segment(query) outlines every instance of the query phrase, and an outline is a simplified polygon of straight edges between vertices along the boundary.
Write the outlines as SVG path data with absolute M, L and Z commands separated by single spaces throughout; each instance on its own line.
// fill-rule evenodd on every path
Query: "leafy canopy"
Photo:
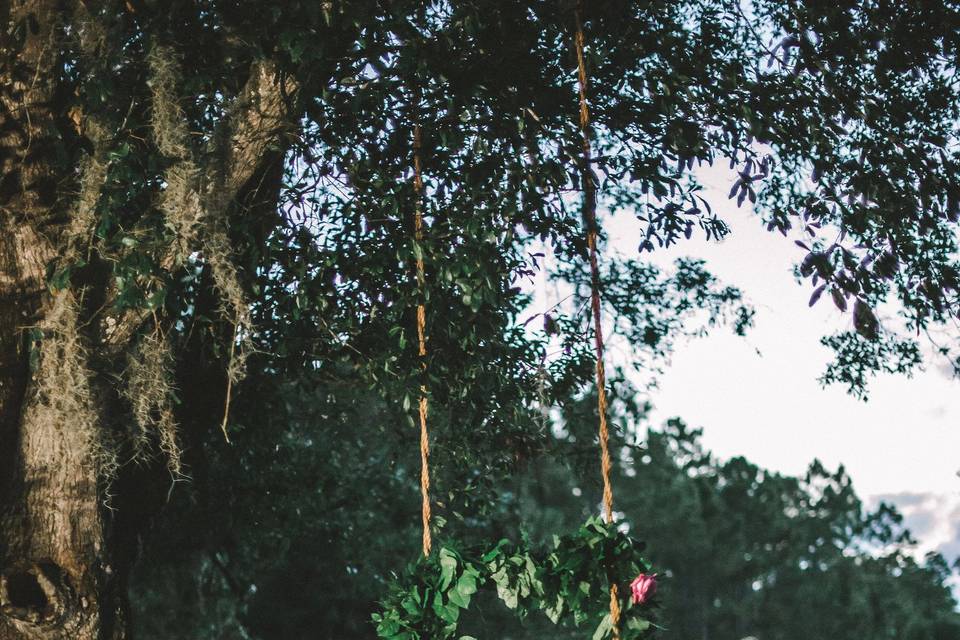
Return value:
M 171 410 L 180 426 L 177 447 L 154 435 L 160 448 L 184 450 L 184 465 L 207 506 L 234 504 L 241 487 L 319 487 L 302 501 L 334 541 L 380 527 L 389 513 L 392 533 L 371 541 L 386 548 L 404 538 L 416 463 L 408 456 L 410 408 L 422 382 L 430 389 L 437 494 L 443 523 L 459 538 L 489 539 L 500 501 L 497 484 L 546 451 L 584 457 L 594 419 L 575 407 L 591 390 L 584 264 L 585 246 L 577 196 L 581 180 L 570 1 L 323 2 L 143 2 L 86 4 L 62 29 L 62 112 L 97 124 L 64 133 L 63 176 L 93 156 L 107 163 L 87 249 L 49 270 L 53 289 L 102 286 L 82 319 L 94 325 L 115 317 L 144 318 L 137 333 L 162 337 L 173 353 L 168 391 L 146 413 Z M 596 133 L 594 166 L 603 209 L 634 213 L 643 228 L 636 256 L 604 255 L 602 281 L 609 321 L 638 351 L 637 363 L 652 367 L 678 337 L 727 319 L 741 332 L 751 319 L 738 291 L 721 285 L 690 260 L 665 273 L 643 262 L 646 253 L 699 234 L 722 238 L 728 226 L 701 193 L 697 170 L 710 163 L 730 166 L 731 199 L 753 208 L 770 231 L 800 233 L 797 274 L 812 286 L 812 301 L 828 299 L 850 314 L 852 330 L 826 339 L 839 355 L 825 377 L 860 393 L 876 370 L 908 371 L 922 361 L 915 333 L 953 328 L 958 308 L 957 220 L 960 197 L 957 148 L 958 9 L 949 2 L 608 1 L 586 8 L 588 98 Z M 219 143 L 241 134 L 234 121 L 253 71 L 266 69 L 283 106 L 282 134 L 265 147 L 250 178 L 222 201 L 211 186 L 196 218 L 186 179 L 216 186 L 232 159 Z M 412 310 L 420 299 L 411 274 L 418 253 L 427 262 L 428 380 L 419 376 Z M 546 268 L 573 294 L 534 330 L 529 279 Z M 226 556 L 243 557 L 244 531 L 232 532 L 233 515 L 204 530 L 197 544 L 220 564 Z M 422 126 L 426 240 L 413 243 L 412 130 Z M 239 353 L 248 358 L 226 429 L 240 446 L 227 450 L 215 439 L 225 405 L 219 392 L 242 377 Z M 265 496 L 259 510 L 277 524 L 291 513 Z M 308 543 L 307 529 L 291 524 L 285 548 Z M 339 561 L 356 572 L 364 566 L 347 544 Z M 345 481 L 366 477 L 367 503 Z M 580 438 L 558 443 L 551 434 L 559 426 Z M 118 420 L 116 442 L 129 441 L 127 421 Z M 126 386 L 122 369 L 104 377 L 110 385 Z M 556 262 L 545 268 L 541 253 L 547 244 Z M 11 38 L 29 32 L 29 20 L 13 28 Z M 636 402 L 624 393 L 617 412 Z M 559 423 L 556 412 L 580 421 Z

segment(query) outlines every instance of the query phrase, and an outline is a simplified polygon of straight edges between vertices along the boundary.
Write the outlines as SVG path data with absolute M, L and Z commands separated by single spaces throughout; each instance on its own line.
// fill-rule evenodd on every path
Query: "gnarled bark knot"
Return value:
M 86 598 L 80 598 L 79 602 L 66 574 L 53 562 L 39 562 L 15 566 L 0 574 L 0 614 L 19 623 L 34 626 L 59 626 L 74 609 L 86 609 Z

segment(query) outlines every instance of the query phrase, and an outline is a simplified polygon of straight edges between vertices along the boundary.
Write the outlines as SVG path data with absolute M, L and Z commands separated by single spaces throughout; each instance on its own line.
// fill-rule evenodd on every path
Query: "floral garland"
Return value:
M 599 518 L 591 518 L 573 534 L 554 538 L 553 549 L 538 553 L 524 545 L 502 540 L 491 550 L 476 554 L 458 551 L 448 546 L 441 547 L 438 552 L 411 565 L 392 585 L 379 613 L 373 615 L 378 637 L 384 640 L 446 640 L 456 637 L 461 612 L 469 607 L 472 598 L 487 582 L 492 582 L 501 601 L 523 618 L 535 611 L 541 611 L 556 624 L 580 626 L 588 624 L 594 627 L 593 640 L 604 640 L 614 637 L 609 611 L 609 585 L 613 582 L 626 587 L 629 579 L 636 576 L 629 585 L 630 598 L 621 604 L 620 640 L 637 640 L 653 627 L 650 612 L 651 599 L 657 588 L 656 576 L 641 555 L 643 545 Z M 467 635 L 458 640 L 474 640 Z

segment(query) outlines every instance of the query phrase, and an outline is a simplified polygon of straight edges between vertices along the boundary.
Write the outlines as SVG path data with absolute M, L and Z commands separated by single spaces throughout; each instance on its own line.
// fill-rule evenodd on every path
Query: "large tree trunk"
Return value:
M 126 638 L 126 581 L 133 555 L 125 552 L 132 528 L 111 515 L 104 478 L 111 476 L 117 426 L 124 416 L 115 379 L 149 312 L 134 309 L 109 318 L 109 279 L 94 266 L 86 268 L 83 288 L 52 291 L 47 288 L 47 267 L 68 263 L 89 236 L 105 166 L 96 148 L 79 169 L 62 160 L 71 156 L 65 142 L 84 127 L 82 114 L 65 113 L 60 84 L 64 64 L 60 57 L 64 37 L 83 35 L 83 29 L 67 22 L 84 12 L 87 5 L 63 0 L 0 0 L 0 640 L 109 640 Z M 218 165 L 197 169 L 208 177 L 193 185 L 202 200 L 211 202 L 207 217 L 225 215 L 229 203 L 240 202 L 243 209 L 261 197 L 275 198 L 276 180 L 250 182 L 268 167 L 279 168 L 292 93 L 298 88 L 292 79 L 282 78 L 269 60 L 253 62 L 247 81 L 214 143 L 227 146 L 210 150 Z M 202 184 L 215 184 L 216 194 L 203 194 Z M 229 256 L 219 256 L 219 265 L 229 269 Z M 165 268 L 176 269 L 175 258 Z
M 46 348 L 32 373 L 28 362 L 31 345 L 21 338 L 25 318 L 44 323 L 51 313 L 64 314 L 63 299 L 36 305 L 37 291 L 22 291 L 0 317 L 0 341 L 4 346 L 2 414 L 5 426 L 3 437 L 4 458 L 13 472 L 6 478 L 0 529 L 4 537 L 0 549 L 0 635 L 3 640 L 18 638 L 74 639 L 122 637 L 120 590 L 116 584 L 125 573 L 125 567 L 112 567 L 107 553 L 98 487 L 98 451 L 103 445 L 97 441 L 102 433 L 95 394 L 89 394 L 80 408 L 50 396 L 49 378 L 64 382 L 82 371 L 63 376 L 55 351 Z M 72 416 L 70 410 L 78 408 L 83 414 Z M 73 390 L 61 389 L 66 396 Z
M 0 73 L 0 366 L 0 449 L 2 510 L 0 514 L 0 640 L 27 638 L 80 640 L 122 636 L 118 590 L 111 587 L 118 574 L 105 552 L 102 506 L 99 498 L 97 453 L 104 430 L 97 428 L 104 410 L 94 381 L 88 373 L 78 327 L 78 305 L 72 293 L 49 294 L 44 283 L 47 265 L 67 250 L 70 205 L 60 201 L 61 185 L 72 180 L 71 172 L 57 165 L 63 138 L 58 128 L 57 100 L 62 4 L 48 0 L 19 0 L 7 5 L 3 23 L 18 26 L 23 34 L 4 35 Z

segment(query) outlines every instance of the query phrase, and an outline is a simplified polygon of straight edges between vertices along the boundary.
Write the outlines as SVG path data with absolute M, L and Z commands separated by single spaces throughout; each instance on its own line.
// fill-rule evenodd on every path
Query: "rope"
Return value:
M 597 252 L 596 186 L 591 168 L 592 156 L 590 137 L 590 120 L 587 99 L 587 79 L 584 57 L 584 35 L 582 25 L 582 4 L 578 2 L 575 13 L 576 19 L 575 45 L 578 69 L 579 103 L 579 122 L 582 138 L 582 187 L 584 198 L 582 212 L 586 229 L 591 277 L 591 303 L 593 319 L 596 360 L 596 383 L 598 392 L 599 438 L 601 453 L 601 467 L 603 482 L 603 503 L 606 523 L 613 523 L 613 496 L 610 474 L 612 465 L 609 449 L 609 431 L 607 420 L 606 376 L 604 362 L 604 344 L 601 322 L 600 281 Z M 619 640 L 620 606 L 616 581 L 610 584 L 610 613 L 614 640 Z
M 422 247 L 423 237 L 423 217 L 421 201 L 423 190 L 423 184 L 421 174 L 421 130 L 418 123 L 414 128 L 414 188 L 416 199 L 415 212 L 416 278 L 420 299 L 417 309 L 418 354 L 421 360 L 421 370 L 424 380 L 420 388 L 419 411 L 421 470 L 420 479 L 422 503 L 422 549 L 424 557 L 430 555 L 432 544 L 430 525 L 431 519 L 429 457 L 429 442 L 427 426 L 428 405 L 426 379 L 426 318 L 425 295 L 425 272 Z

